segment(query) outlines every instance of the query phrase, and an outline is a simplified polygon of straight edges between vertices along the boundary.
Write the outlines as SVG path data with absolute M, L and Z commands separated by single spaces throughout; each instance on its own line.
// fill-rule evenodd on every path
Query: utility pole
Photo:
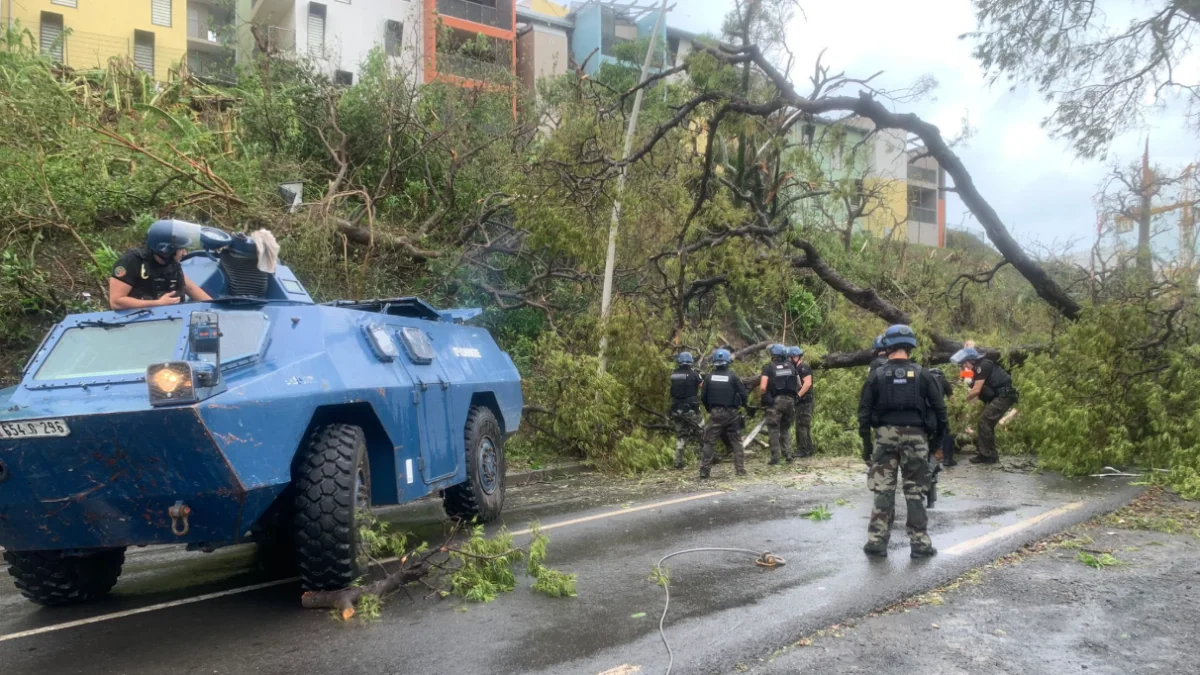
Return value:
M 617 190 L 612 210 L 606 257 L 604 282 L 602 296 L 600 330 L 601 338 L 599 349 L 599 373 L 604 374 L 606 369 L 607 328 L 611 306 L 612 288 L 615 264 L 616 246 L 621 210 L 621 203 L 626 181 L 627 166 L 622 164 L 618 178 Z M 636 93 L 632 112 L 626 131 L 621 162 L 625 161 L 631 153 L 632 145 L 644 97 L 645 89 L 640 87 L 647 81 L 658 36 L 661 29 L 667 7 L 667 0 L 662 0 L 661 5 L 643 64 L 639 81 L 639 88 Z

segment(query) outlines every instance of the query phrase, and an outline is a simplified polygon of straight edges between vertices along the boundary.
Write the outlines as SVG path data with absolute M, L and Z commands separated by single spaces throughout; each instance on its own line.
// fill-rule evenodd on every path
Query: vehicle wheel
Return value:
M 472 407 L 468 416 L 465 428 L 466 454 L 466 482 L 444 489 L 443 502 L 446 513 L 452 517 L 466 520 L 477 519 L 481 522 L 491 522 L 500 516 L 504 498 L 506 463 L 504 453 L 504 438 L 498 423 L 491 410 L 485 407 Z
M 321 428 L 314 434 L 298 463 L 294 484 L 296 491 L 294 524 L 297 566 L 304 590 L 339 590 L 350 586 L 363 572 L 358 560 L 358 510 L 370 508 L 370 479 L 364 432 L 360 427 L 346 424 L 333 424 Z
M 15 585 L 23 596 L 35 603 L 47 606 L 60 606 L 80 603 L 100 598 L 108 594 L 119 579 L 125 558 L 125 548 L 103 550 L 86 556 L 65 556 L 59 551 L 4 552 L 4 560 L 10 564 L 9 573 L 14 579 Z

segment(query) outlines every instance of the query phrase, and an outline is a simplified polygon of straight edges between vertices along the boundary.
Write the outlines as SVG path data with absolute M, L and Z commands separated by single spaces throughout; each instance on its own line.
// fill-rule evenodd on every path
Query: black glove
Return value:
M 873 444 L 871 434 L 868 432 L 860 434 L 863 445 L 862 456 L 863 461 L 870 464 L 873 453 Z

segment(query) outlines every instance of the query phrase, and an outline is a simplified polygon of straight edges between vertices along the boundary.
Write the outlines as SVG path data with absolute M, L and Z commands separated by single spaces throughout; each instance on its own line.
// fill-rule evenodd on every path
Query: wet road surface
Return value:
M 0 664 L 4 673 L 123 673 L 131 675 L 170 673 L 556 673 L 599 673 L 628 663 L 645 672 L 661 672 L 667 661 L 656 629 L 663 591 L 647 578 L 655 562 L 668 552 L 694 547 L 727 546 L 771 551 L 788 559 L 785 568 L 757 569 L 748 557 L 701 553 L 671 560 L 672 606 L 666 629 L 676 653 L 676 673 L 726 673 L 739 664 L 752 664 L 808 632 L 937 585 L 1017 547 L 1121 505 L 1139 491 L 1111 479 L 1081 480 L 964 466 L 943 474 L 943 497 L 930 513 L 930 535 L 943 553 L 933 560 L 910 561 L 900 506 L 889 560 L 871 561 L 861 553 L 871 501 L 857 469 L 827 480 L 788 481 L 786 472 L 773 472 L 767 482 L 735 481 L 706 484 L 648 480 L 610 490 L 607 481 L 587 477 L 512 491 L 504 519 L 514 531 L 537 519 L 550 531 L 550 566 L 579 575 L 578 598 L 554 599 L 534 594 L 523 578 L 517 591 L 488 604 L 397 596 L 376 623 L 341 625 L 324 612 L 299 610 L 297 584 L 272 582 L 250 570 L 251 549 L 232 548 L 205 555 L 160 548 L 133 552 L 112 598 L 82 607 L 44 610 L 24 602 L 6 579 L 0 582 Z M 438 506 L 428 502 L 390 511 L 387 517 L 434 540 L 440 529 Z M 810 521 L 799 514 L 825 504 L 834 514 L 828 521 Z M 219 597 L 170 607 L 209 593 Z
M 860 620 L 808 638 L 771 656 L 748 671 L 756 675 L 913 674 L 986 673 L 1021 675 L 1059 675 L 1066 673 L 1113 675 L 1197 672 L 1195 637 L 1200 620 L 1200 533 L 1187 526 L 1168 532 L 1124 529 L 1108 519 L 1076 528 L 1066 540 L 1043 546 L 972 575 L 935 596 L 937 601 Z M 1099 570 L 1080 562 L 1079 553 L 1109 552 L 1118 562 Z M 1179 502 L 1167 494 L 1166 499 L 1196 512 L 1200 507 Z

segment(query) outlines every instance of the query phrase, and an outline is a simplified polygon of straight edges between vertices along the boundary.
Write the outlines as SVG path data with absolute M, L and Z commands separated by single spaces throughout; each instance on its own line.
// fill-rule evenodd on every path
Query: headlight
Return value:
M 149 391 L 149 397 L 151 405 L 164 405 L 196 402 L 197 398 L 194 386 L 192 370 L 189 364 L 185 362 L 172 362 L 148 366 L 146 379 Z

